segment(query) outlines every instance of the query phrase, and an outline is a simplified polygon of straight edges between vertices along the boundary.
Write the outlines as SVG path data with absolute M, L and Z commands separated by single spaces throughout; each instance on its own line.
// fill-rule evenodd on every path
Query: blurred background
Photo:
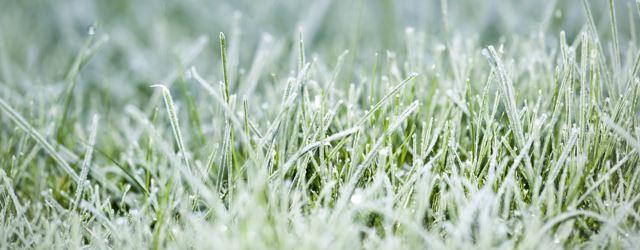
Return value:
M 302 32 L 308 57 L 328 61 L 329 66 L 335 64 L 335 58 L 345 50 L 349 50 L 347 71 L 354 81 L 373 64 L 375 53 L 384 53 L 388 50 L 398 52 L 400 56 L 420 52 L 408 50 L 406 34 L 413 32 L 420 33 L 422 46 L 436 47 L 444 43 L 447 37 L 463 37 L 480 46 L 507 44 L 518 37 L 541 36 L 551 49 L 556 47 L 559 31 L 564 30 L 570 43 L 586 24 L 585 11 L 582 1 L 546 0 L 524 1 L 484 0 L 451 1 L 333 0 L 300 1 L 250 0 L 215 1 L 184 0 L 178 1 L 131 1 L 127 0 L 89 1 L 0 0 L 0 83 L 3 96 L 24 96 L 36 86 L 48 96 L 58 96 L 64 89 L 63 81 L 76 55 L 90 35 L 95 33 L 94 42 L 104 38 L 105 43 L 80 73 L 78 88 L 97 88 L 102 95 L 108 94 L 114 104 L 120 101 L 133 102 L 142 94 L 147 95 L 152 91 L 148 85 L 170 79 L 169 72 L 195 64 L 201 74 L 211 79 L 220 79 L 218 37 L 219 31 L 227 34 L 233 78 L 242 78 L 256 60 L 261 59 L 265 64 L 264 73 L 256 80 L 262 80 L 270 74 L 283 75 L 295 69 L 298 35 Z M 615 1 L 620 40 L 628 41 L 637 23 L 635 0 L 619 0 Z M 608 0 L 588 0 L 601 36 L 608 36 L 610 32 Z M 624 50 L 627 44 L 622 42 L 620 46 Z

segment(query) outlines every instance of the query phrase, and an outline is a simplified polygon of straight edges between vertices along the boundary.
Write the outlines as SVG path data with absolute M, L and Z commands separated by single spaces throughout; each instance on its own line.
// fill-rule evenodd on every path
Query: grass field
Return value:
M 310 1 L 84 1 L 0 0 L 0 249 L 363 249 L 479 249 L 638 248 L 640 241 L 640 1 L 627 0 L 461 1 L 324 0 Z

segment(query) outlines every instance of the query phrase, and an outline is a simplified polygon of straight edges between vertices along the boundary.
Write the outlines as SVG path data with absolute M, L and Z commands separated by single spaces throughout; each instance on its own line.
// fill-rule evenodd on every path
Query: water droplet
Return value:
M 414 29 L 413 27 L 409 27 L 405 28 L 405 33 L 408 34 L 413 34 L 415 30 Z
M 560 10 L 556 10 L 555 13 L 554 12 L 556 18 L 561 18 L 562 16 L 562 11 Z
M 355 204 L 356 205 L 361 204 L 363 200 L 363 197 L 359 194 L 356 194 L 352 195 L 350 199 L 351 203 Z
M 490 55 L 488 50 L 485 48 L 483 48 L 481 52 L 482 56 L 487 57 L 485 58 L 490 59 Z
M 87 30 L 88 35 L 92 36 L 95 35 L 96 31 L 96 29 L 94 25 L 92 25 L 88 27 L 88 32 Z

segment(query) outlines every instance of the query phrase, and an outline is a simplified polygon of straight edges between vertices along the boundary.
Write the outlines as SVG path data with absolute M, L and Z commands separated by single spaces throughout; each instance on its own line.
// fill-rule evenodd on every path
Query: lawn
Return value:
M 640 0 L 449 1 L 445 0 L 315 0 L 161 1 L 0 0 L 0 249 L 567 249 L 577 248 L 634 249 L 640 244 Z

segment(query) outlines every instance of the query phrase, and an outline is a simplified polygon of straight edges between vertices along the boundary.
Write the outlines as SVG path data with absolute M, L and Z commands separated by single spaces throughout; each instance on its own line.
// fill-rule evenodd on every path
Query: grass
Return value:
M 108 248 L 123 249 L 264 249 L 458 249 L 635 248 L 640 242 L 640 49 L 636 41 L 640 1 L 582 1 L 582 7 L 563 1 L 486 1 L 480 5 L 475 1 L 313 1 L 261 1 L 133 3 L 124 0 L 102 3 L 9 1 L 0 5 L 0 249 L 28 248 L 49 249 Z

